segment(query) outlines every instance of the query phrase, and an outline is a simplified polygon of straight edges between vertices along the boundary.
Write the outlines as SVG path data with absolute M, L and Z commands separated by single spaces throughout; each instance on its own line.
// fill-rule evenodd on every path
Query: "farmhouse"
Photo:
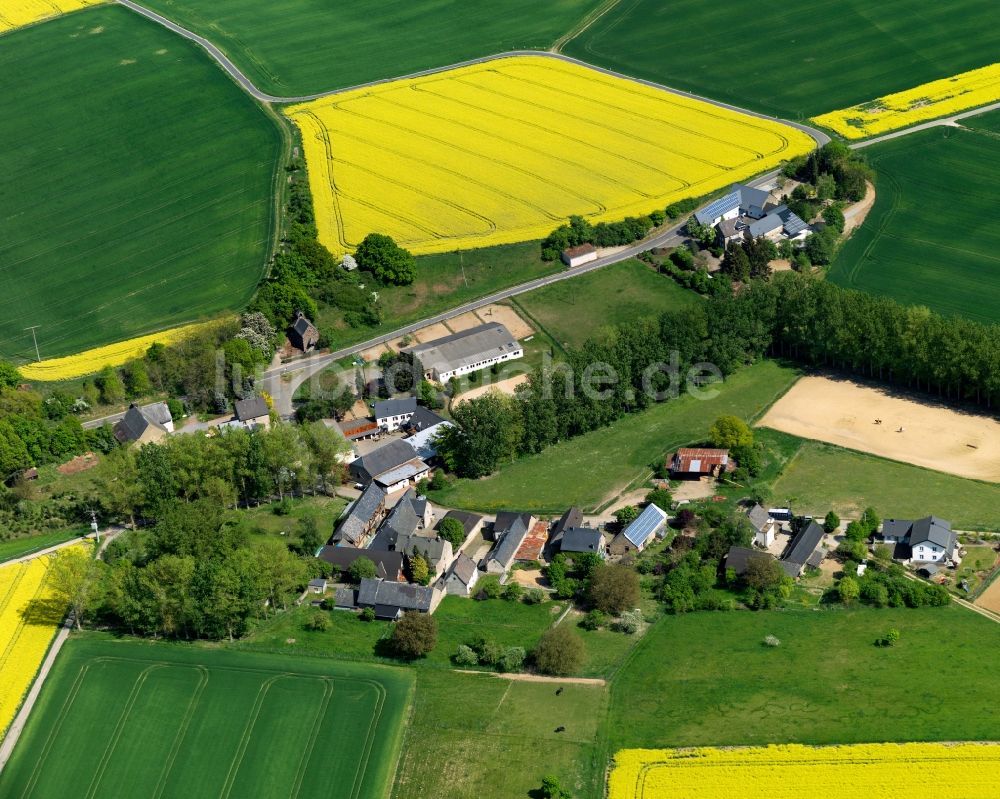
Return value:
M 880 535 L 882 543 L 894 546 L 894 558 L 901 560 L 910 560 L 916 563 L 937 563 L 957 559 L 958 542 L 956 534 L 952 531 L 950 522 L 934 516 L 928 516 L 915 521 L 888 519 L 884 521 Z
M 453 563 L 444 581 L 444 589 L 447 594 L 465 596 L 469 596 L 478 581 L 479 573 L 474 561 L 462 552 Z
M 375 404 L 374 413 L 378 427 L 387 432 L 393 432 L 402 428 L 407 421 L 413 416 L 417 409 L 417 400 L 413 397 L 407 397 L 380 401 Z
M 302 311 L 297 311 L 295 319 L 288 332 L 288 338 L 293 347 L 302 351 L 306 352 L 314 348 L 317 344 L 319 340 L 319 334 L 317 329 Z
M 113 434 L 118 441 L 124 445 L 136 442 L 141 444 L 158 442 L 174 431 L 173 419 L 166 402 L 158 402 L 143 406 L 130 405 L 124 417 L 116 423 L 113 429 Z
M 563 537 L 566 531 L 583 525 L 583 514 L 581 510 L 571 506 L 553 526 L 550 535 L 548 546 L 554 552 L 560 551 Z
M 395 620 L 399 618 L 406 612 L 432 613 L 443 598 L 444 592 L 437 588 L 427 587 L 404 583 L 392 582 L 377 578 L 364 578 L 359 586 L 356 603 L 360 607 L 372 607 L 377 618 Z
M 719 476 L 730 468 L 729 452 L 725 449 L 693 448 L 681 448 L 668 460 L 668 466 L 672 476 L 688 477 L 697 476 Z
M 560 551 L 570 554 L 581 553 L 594 553 L 599 555 L 603 558 L 605 554 L 603 535 L 599 529 L 586 527 L 571 527 L 563 531 L 559 541 Z
M 585 243 L 580 245 L 568 248 L 562 251 L 560 255 L 562 262 L 567 266 L 571 268 L 595 261 L 598 259 L 597 251 L 593 244 Z
M 785 238 L 795 241 L 804 240 L 810 231 L 808 224 L 784 205 L 780 205 L 772 210 L 763 218 L 752 222 L 745 227 L 747 237 L 751 239 L 762 237 L 775 241 Z
M 376 482 L 389 493 L 404 489 L 414 484 L 428 475 L 431 470 L 407 441 L 397 439 L 375 449 L 350 464 L 351 475 L 360 483 Z
M 696 221 L 702 226 L 713 227 L 725 220 L 732 220 L 743 215 L 752 219 L 761 219 L 766 215 L 765 210 L 769 197 L 769 193 L 765 191 L 741 184 L 733 184 L 730 193 L 719 199 L 714 201 L 694 214 Z
M 758 504 L 754 504 L 747 512 L 747 517 L 755 531 L 753 544 L 765 550 L 774 543 L 775 536 L 780 527 L 768 511 Z
M 251 431 L 258 428 L 268 429 L 270 425 L 270 409 L 263 397 L 256 395 L 252 397 L 236 401 L 234 405 L 234 421 Z
M 343 572 L 347 572 L 354 563 L 361 558 L 367 558 L 375 564 L 376 570 L 376 576 L 389 581 L 399 581 L 403 579 L 403 558 L 402 553 L 377 550 L 371 548 L 361 549 L 350 546 L 324 546 L 317 557 Z
M 791 540 L 781 560 L 781 565 L 790 576 L 799 577 L 807 567 L 818 567 L 826 555 L 826 551 L 819 546 L 825 534 L 823 528 L 811 519 Z
M 667 513 L 656 505 L 651 503 L 620 533 L 613 539 L 609 546 L 610 554 L 619 556 L 634 552 L 641 552 L 658 535 L 665 529 L 667 518 Z
M 332 540 L 335 545 L 361 547 L 366 544 L 386 514 L 386 491 L 379 485 L 373 482 L 368 485 L 359 498 L 350 505 L 336 527 Z
M 499 323 L 489 323 L 402 350 L 411 354 L 422 363 L 426 379 L 444 383 L 454 377 L 480 370 L 499 363 L 523 357 L 523 350 L 505 326 Z

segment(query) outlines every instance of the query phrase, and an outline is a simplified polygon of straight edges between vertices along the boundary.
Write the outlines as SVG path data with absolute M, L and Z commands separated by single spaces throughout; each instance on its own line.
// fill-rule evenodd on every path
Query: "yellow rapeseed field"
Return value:
M 64 614 L 63 609 L 44 605 L 40 607 L 32 601 L 50 599 L 50 590 L 46 583 L 46 578 L 53 556 L 41 556 L 25 563 L 0 566 L 0 692 L 0 735 L 7 728 L 13 719 L 23 696 L 30 686 L 43 660 L 49 645 Z
M 911 89 L 879 98 L 873 101 L 848 108 L 834 111 L 812 118 L 813 122 L 833 130 L 849 139 L 859 139 L 910 126 L 917 123 L 956 113 L 1000 100 L 1000 63 L 998 63 L 920 85 Z
M 55 381 L 72 379 L 97 372 L 106 366 L 119 366 L 142 355 L 154 343 L 169 345 L 181 340 L 202 325 L 192 324 L 129 340 L 85 351 L 74 355 L 50 359 L 17 367 L 25 380 L 38 381 Z
M 617 753 L 609 784 L 609 799 L 800 799 L 807 796 L 828 799 L 994 799 L 1000 782 L 1000 743 L 907 743 L 903 744 L 869 744 L 815 747 L 795 745 L 724 749 L 623 750 Z M 947 775 L 938 780 L 929 775 Z
M 0 33 L 51 17 L 71 11 L 105 2 L 105 0 L 4 0 L 0 5 Z
M 542 238 L 574 213 L 598 222 L 645 214 L 687 197 L 699 196 L 768 169 L 813 147 L 812 139 L 796 129 L 614 77 L 586 67 L 539 56 L 519 56 L 354 90 L 285 109 L 301 130 L 321 241 L 336 254 L 351 251 L 370 232 L 387 233 L 417 255 Z

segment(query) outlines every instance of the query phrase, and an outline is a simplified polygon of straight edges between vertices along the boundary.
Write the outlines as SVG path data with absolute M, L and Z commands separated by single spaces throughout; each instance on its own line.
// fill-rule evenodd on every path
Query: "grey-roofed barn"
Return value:
M 800 573 L 817 551 L 825 533 L 822 527 L 811 519 L 792 539 L 782 560 L 788 563 L 797 565 Z
M 523 350 L 506 327 L 499 323 L 489 323 L 407 348 L 403 352 L 411 353 L 422 363 L 426 377 L 445 382 L 454 376 L 478 370 L 499 362 L 523 357 Z
M 376 565 L 376 576 L 392 581 L 398 581 L 402 575 L 403 558 L 401 553 L 371 549 L 361 549 L 349 546 L 326 546 L 319 552 L 319 558 L 345 572 L 360 558 L 367 558 Z
M 564 530 L 561 537 L 560 551 L 571 553 L 586 553 L 591 552 L 603 556 L 603 536 L 600 530 L 594 528 L 580 527 L 573 527 Z
M 499 511 L 496 515 L 493 530 L 494 540 L 498 540 L 505 533 L 512 528 L 519 522 L 525 529 L 529 529 L 533 524 L 534 518 L 530 513 L 526 513 L 507 511 Z
M 360 482 L 368 482 L 399 468 L 414 460 L 419 460 L 416 452 L 409 443 L 401 439 L 395 439 L 371 451 L 352 463 L 350 467 L 352 473 Z
M 361 581 L 358 592 L 357 604 L 362 607 L 373 607 L 378 618 L 395 619 L 408 611 L 431 613 L 435 606 L 435 591 L 430 587 L 387 581 L 376 578 L 366 578 Z
M 478 580 L 478 570 L 473 560 L 461 552 L 449 570 L 444 582 L 447 593 L 467 596 Z
M 375 483 L 371 483 L 350 507 L 337 526 L 333 538 L 334 543 L 346 543 L 352 546 L 360 546 L 375 529 L 384 516 L 385 510 L 386 493 L 383 488 Z
M 410 417 L 403 425 L 404 429 L 414 432 L 419 432 L 434 427 L 439 424 L 447 422 L 445 418 L 424 406 L 418 406 Z
M 252 397 L 236 401 L 234 407 L 235 417 L 238 421 L 245 422 L 269 416 L 269 409 L 265 400 L 259 394 Z
M 506 572 L 512 564 L 517 551 L 527 535 L 529 529 L 524 520 L 519 516 L 503 534 L 487 556 L 486 561 L 486 570 L 491 573 L 502 574 Z
M 761 532 L 771 519 L 766 509 L 757 503 L 747 512 L 747 517 L 757 532 Z
M 548 544 L 548 546 L 554 550 L 559 549 L 563 535 L 567 529 L 583 526 L 583 514 L 581 510 L 574 507 L 567 509 L 557 522 L 553 526 Z

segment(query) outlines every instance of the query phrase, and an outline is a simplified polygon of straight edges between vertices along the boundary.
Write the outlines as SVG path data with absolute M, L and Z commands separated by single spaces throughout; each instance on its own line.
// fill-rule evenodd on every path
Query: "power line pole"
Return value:
M 32 333 L 35 348 L 36 352 L 36 358 L 39 363 L 41 361 L 40 354 L 35 331 L 41 325 L 36 325 L 24 329 L 26 330 L 30 330 Z

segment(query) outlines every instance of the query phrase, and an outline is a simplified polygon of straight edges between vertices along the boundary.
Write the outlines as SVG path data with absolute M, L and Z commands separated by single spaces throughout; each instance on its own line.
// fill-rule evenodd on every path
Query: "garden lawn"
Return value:
M 126 9 L 109 5 L 79 12 L 3 36 L 0 58 L 0 167 L 5 179 L 0 203 L 0 357 L 34 361 L 35 352 L 28 326 L 36 325 L 42 358 L 74 353 L 242 307 L 250 298 L 269 258 L 273 234 L 275 174 L 283 144 L 278 123 L 234 84 L 200 48 Z
M 275 510 L 281 508 L 281 503 L 274 503 L 256 508 L 242 511 L 241 515 L 251 523 L 255 532 L 263 536 L 279 536 L 284 541 L 293 545 L 298 544 L 300 537 L 300 525 L 303 519 L 310 518 L 314 520 L 320 533 L 327 539 L 332 533 L 333 526 L 342 513 L 348 501 L 340 497 L 313 496 L 292 500 L 290 512 L 286 515 L 278 515 Z
M 354 799 L 383 799 L 388 793 L 402 738 L 402 721 L 413 692 L 413 674 L 401 669 L 339 663 L 162 644 L 114 641 L 98 635 L 71 640 L 61 653 L 9 763 L 0 777 L 0 794 L 7 796 L 182 796 L 327 797 L 336 785 L 337 795 Z
M 1000 626 L 966 609 L 953 606 L 944 608 L 702 613 L 665 617 L 644 639 L 612 685 L 609 724 L 610 748 L 680 746 L 791 743 L 823 744 L 896 741 L 998 740 L 1000 720 L 990 699 L 1000 693 L 1000 678 L 994 666 L 1000 654 Z M 902 633 L 897 646 L 882 649 L 873 644 L 892 627 Z M 775 635 L 782 643 L 773 649 L 762 644 L 765 636 Z
M 1000 222 L 995 213 L 996 190 L 994 178 L 1000 169 L 1000 136 L 995 128 L 1000 115 L 968 122 L 984 126 L 982 130 L 936 128 L 867 148 L 863 151 L 877 171 L 877 199 L 865 222 L 843 246 L 828 274 L 838 284 L 895 299 L 905 304 L 924 305 L 941 314 L 963 316 L 981 322 L 1000 322 Z
M 731 6 L 691 0 L 664 3 L 659 0 L 633 0 L 619 3 L 562 50 L 588 62 L 778 116 L 800 119 L 865 101 L 994 62 L 1000 43 L 1000 30 L 986 22 L 996 10 L 991 0 L 956 0 L 947 4 L 924 0 L 889 0 L 875 4 L 864 0 L 812 0 L 807 5 L 761 0 L 735 24 Z
M 743 369 L 727 379 L 714 399 L 702 400 L 686 395 L 624 417 L 609 426 L 554 445 L 537 455 L 525 457 L 503 467 L 494 475 L 478 480 L 459 480 L 433 497 L 444 506 L 484 510 L 511 509 L 561 513 L 572 504 L 589 510 L 609 501 L 633 481 L 652 471 L 652 465 L 678 446 L 701 441 L 716 418 L 724 414 L 734 414 L 751 421 L 764 412 L 799 377 L 796 370 L 783 367 L 772 361 L 764 361 Z
M 149 0 L 147 6 L 210 40 L 224 51 L 260 90 L 282 97 L 306 95 L 403 75 L 514 49 L 546 49 L 598 5 L 601 0 L 555 0 L 543 4 L 527 0 L 504 0 L 490 4 L 428 0 L 405 3 L 373 3 L 368 0 L 277 0 L 263 4 L 255 0 Z
M 931 514 L 949 520 L 956 529 L 1000 529 L 1000 485 L 966 479 L 816 442 L 803 441 L 799 450 L 772 486 L 774 502 L 789 503 L 797 512 L 823 516 L 830 508 L 846 518 L 859 516 L 865 507 L 873 506 L 883 518 L 918 518 Z
M 559 262 L 542 262 L 539 243 L 535 241 L 466 251 L 462 253 L 448 253 L 418 257 L 416 261 L 417 278 L 411 286 L 379 286 L 379 301 L 384 311 L 384 322 L 376 327 L 350 328 L 343 321 L 343 312 L 332 306 L 321 306 L 318 322 L 321 329 L 329 335 L 332 349 L 364 341 L 392 331 L 408 324 L 449 310 L 507 288 L 558 272 L 563 268 Z
M 534 797 L 544 775 L 553 774 L 579 799 L 595 799 L 603 794 L 605 755 L 601 741 L 601 722 L 606 711 L 606 689 L 601 686 L 518 682 L 487 675 L 475 675 L 433 670 L 418 671 L 417 689 L 393 793 L 394 799 L 467 799 L 471 797 Z
M 515 306 L 522 309 L 558 343 L 565 347 L 579 347 L 601 327 L 621 325 L 664 312 L 685 308 L 699 301 L 698 295 L 681 287 L 673 280 L 657 273 L 641 262 L 633 259 L 584 274 L 570 280 L 549 285 L 518 297 L 514 301 Z

